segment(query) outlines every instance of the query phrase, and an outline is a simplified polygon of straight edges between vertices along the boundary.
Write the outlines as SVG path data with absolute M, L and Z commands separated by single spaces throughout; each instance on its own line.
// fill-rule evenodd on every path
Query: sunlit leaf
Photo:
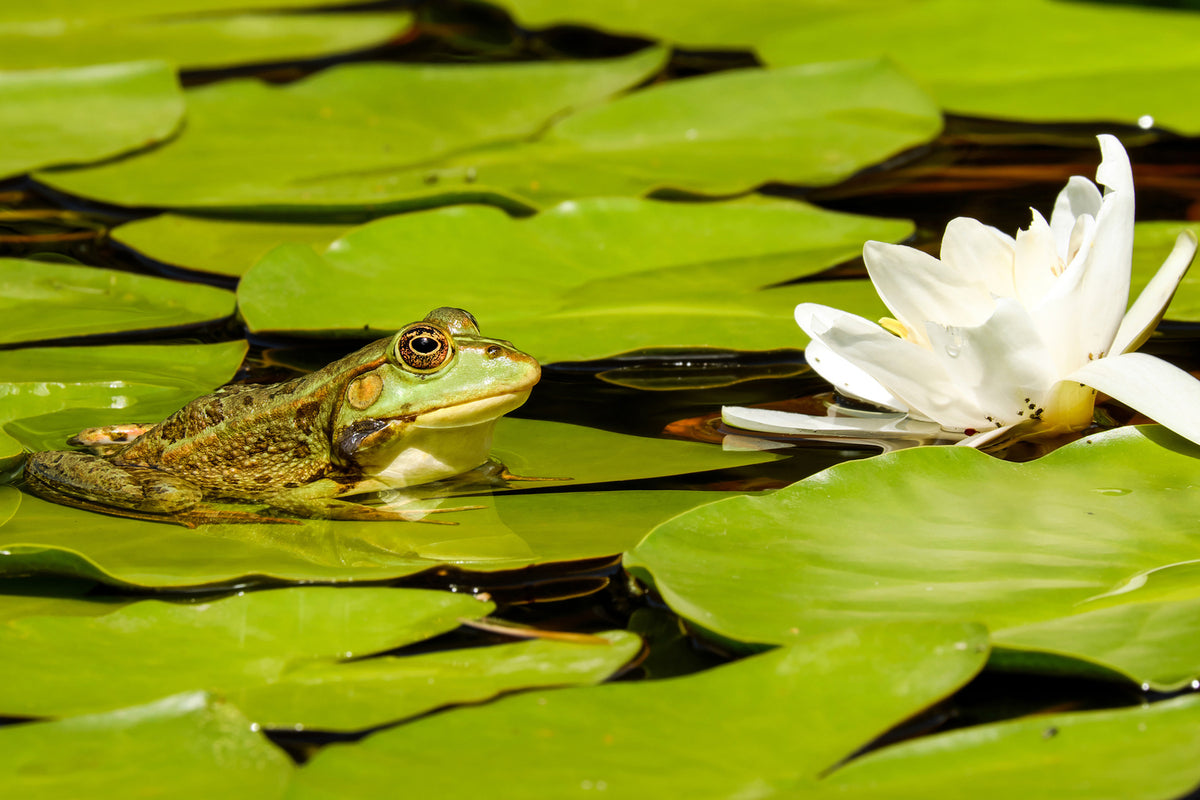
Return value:
M 1131 289 L 1131 301 L 1136 295 L 1146 285 L 1166 259 L 1180 233 L 1186 229 L 1200 234 L 1200 223 L 1155 221 L 1139 223 L 1135 228 L 1135 243 Z M 1181 283 L 1165 315 L 1167 319 L 1191 322 L 1200 322 L 1200 271 L 1194 264 Z
M 565 203 L 528 219 L 515 220 L 492 208 L 461 207 L 390 217 L 350 231 L 321 255 L 304 245 L 283 246 L 271 252 L 247 273 L 239 288 L 240 307 L 251 329 L 298 332 L 318 330 L 395 330 L 447 302 L 470 310 L 481 322 L 485 334 L 504 337 L 544 361 L 589 359 L 652 346 L 712 346 L 746 350 L 804 346 L 805 338 L 792 319 L 792 307 L 801 300 L 825 302 L 879 316 L 886 312 L 867 281 L 815 283 L 758 291 L 761 287 L 809 275 L 858 256 L 865 239 L 898 240 L 912 233 L 910 223 L 834 213 L 793 202 L 769 201 L 685 205 L 614 197 Z M 444 280 L 407 281 L 411 263 L 437 263 Z M 373 303 L 363 303 L 361 286 L 372 286 Z
M 511 690 L 552 686 L 583 685 L 604 681 L 638 652 L 642 642 L 635 634 L 613 630 L 592 643 L 542 640 L 393 657 L 387 656 L 340 664 L 316 663 L 290 671 L 278 681 L 243 688 L 230 694 L 230 700 L 263 726 L 287 729 L 299 726 L 329 731 L 362 730 L 413 716 L 447 705 L 479 702 Z
M 132 14 L 86 19 L 48 14 L 42 19 L 10 23 L 9 14 L 0 12 L 0 67 L 10 69 L 80 66 L 136 59 L 160 59 L 184 69 L 233 67 L 241 64 L 285 62 L 344 53 L 382 44 L 403 34 L 412 24 L 408 13 L 298 14 L 173 15 L 161 9 L 144 9 L 145 16 Z
M 494 607 L 469 595 L 411 589 L 300 587 L 239 594 L 224 599 L 187 604 L 145 599 L 99 616 L 30 616 L 7 620 L 0 628 L 4 652 L 21 655 L 0 663 L 0 714 L 11 716 L 60 716 L 114 709 L 193 689 L 229 690 L 274 683 L 292 670 L 318 660 L 327 663 L 386 651 L 457 628 L 460 618 L 484 617 Z
M 148 705 L 51 722 L 31 723 L 0 728 L 0 781 L 9 795 L 27 800 L 59 800 L 73 796 L 110 800 L 134 797 L 169 797 L 181 800 L 210 800 L 215 797 L 231 800 L 268 800 L 281 797 L 293 768 L 289 758 L 261 735 L 236 708 L 214 699 L 202 691 L 162 699 Z
M 839 632 L 684 678 L 525 694 L 483 706 L 440 714 L 376 734 L 352 746 L 330 745 L 298 772 L 289 798 L 372 797 L 385 792 L 403 770 L 406 793 L 430 797 L 479 797 L 502 782 L 507 798 L 563 797 L 590 790 L 619 798 L 771 796 L 769 790 L 794 780 L 810 780 L 891 726 L 941 698 L 969 679 L 986 659 L 987 635 L 978 625 L 938 624 L 900 625 Z
M 844 62 L 770 71 L 749 69 L 656 84 L 604 104 L 599 101 L 659 68 L 661 53 L 653 49 L 613 62 L 431 67 L 345 66 L 283 88 L 234 81 L 189 92 L 189 126 L 173 144 L 140 158 L 90 169 L 40 174 L 38 178 L 61 190 L 119 204 L 164 206 L 178 209 L 285 208 L 314 211 L 408 209 L 480 200 L 512 209 L 544 208 L 564 199 L 587 196 L 638 195 L 665 188 L 719 195 L 744 192 L 770 180 L 815 185 L 835 183 L 867 166 L 932 138 L 941 129 L 941 116 L 920 89 L 886 62 Z M 386 93 L 391 114 L 379 111 L 373 93 Z
M 674 610 L 720 636 L 745 642 L 780 643 L 815 632 L 857 625 L 867 621 L 930 619 L 952 615 L 986 622 L 998 647 L 1027 650 L 1044 647 L 1051 653 L 1088 661 L 1160 688 L 1172 688 L 1200 675 L 1200 646 L 1189 625 L 1178 624 L 1200 597 L 1196 582 L 1164 599 L 1187 606 L 1142 607 L 1165 602 L 1161 591 L 1142 591 L 1145 573 L 1195 561 L 1195 519 L 1200 510 L 1190 488 L 1200 479 L 1200 449 L 1157 426 L 1119 429 L 1090 437 L 1028 464 L 1006 463 L 968 448 L 928 447 L 842 464 L 766 497 L 744 497 L 715 503 L 662 524 L 629 554 L 626 565 L 654 584 Z
M 0 352 L 0 423 L 5 423 L 5 433 L 30 450 L 64 448 L 66 439 L 83 428 L 110 424 L 159 421 L 189 401 L 229 381 L 240 365 L 247 349 L 245 340 L 215 344 L 171 345 L 117 345 L 97 347 L 28 348 Z
M 230 80 L 188 91 L 188 125 L 170 145 L 141 158 L 107 164 L 94 170 L 42 173 L 39 178 L 67 191 L 116 203 L 184 208 L 304 207 L 365 209 L 388 206 L 410 197 L 409 187 L 396 184 L 396 173 L 467 147 L 528 138 L 561 113 L 595 104 L 658 71 L 664 52 L 652 48 L 623 58 L 576 62 L 538 62 L 482 65 L 344 64 L 287 85 L 269 85 L 253 79 Z M 459 182 L 442 202 L 459 201 L 482 194 L 472 184 Z M 447 187 L 426 183 L 423 169 L 416 180 L 420 195 L 447 194 Z
M 4 133 L 4 143 L 0 151 L 0 177 L 6 177 L 57 164 L 81 164 L 131 152 L 164 140 L 175 131 L 184 113 L 184 101 L 173 70 L 163 62 L 137 62 L 79 68 L 0 72 L 0 128 Z
M 0 259 L 0 307 L 5 323 L 0 333 L 0 342 L 35 341 L 93 334 L 159 328 L 215 320 L 233 314 L 235 299 L 233 293 L 213 287 L 133 274 L 119 271 L 19 259 Z
M 1110 121 L 1133 125 L 1145 116 L 1154 124 L 1186 134 L 1200 132 L 1200 110 L 1190 97 L 1200 57 L 1193 43 L 1200 34 L 1200 18 L 1194 13 L 1113 3 L 1077 3 L 1054 0 L 1019 0 L 1002 4 L 965 3 L 954 0 L 905 0 L 863 12 L 857 5 L 822 9 L 803 22 L 759 41 L 757 52 L 770 66 L 779 67 L 847 58 L 890 58 L 932 93 L 945 110 L 959 114 L 1052 122 L 1077 121 Z M 1115 47 L 1088 47 L 1085 42 L 1120 42 Z

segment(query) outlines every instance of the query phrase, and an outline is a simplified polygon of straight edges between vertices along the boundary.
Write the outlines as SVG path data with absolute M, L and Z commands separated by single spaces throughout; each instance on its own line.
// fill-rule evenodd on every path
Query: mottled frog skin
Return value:
M 184 519 L 205 501 L 251 501 L 298 515 L 340 519 L 395 519 L 407 517 L 342 499 L 353 495 L 432 482 L 472 470 L 486 462 L 496 419 L 523 404 L 540 375 L 539 363 L 506 341 L 482 337 L 474 317 L 459 308 L 438 308 L 419 321 L 307 376 L 274 385 L 232 385 L 196 400 L 157 425 L 85 430 L 72 443 L 119 440 L 124 432 L 132 440 L 104 456 L 78 451 L 32 453 L 25 467 L 29 488 L 51 499 L 136 512 L 130 516 L 176 515 Z

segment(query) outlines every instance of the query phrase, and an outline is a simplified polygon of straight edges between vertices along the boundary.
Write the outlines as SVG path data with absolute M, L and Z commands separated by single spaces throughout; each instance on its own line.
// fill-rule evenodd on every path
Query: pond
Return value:
M 1022 0 L 1003 10 L 946 0 L 875 3 L 869 16 L 818 3 L 689 4 L 236 2 L 176 0 L 164 5 L 82 3 L 58 16 L 34 7 L 0 12 L 0 111 L 10 142 L 0 160 L 0 421 L 0 675 L 0 780 L 20 797 L 381 797 L 385 796 L 866 797 L 1186 797 L 1198 787 L 1200 463 L 1190 372 L 1200 371 L 1200 279 L 1184 276 L 1128 382 L 1097 373 L 1078 430 L 1024 440 L 1015 416 L 1010 439 L 953 446 L 975 427 L 945 422 L 883 376 L 891 357 L 857 361 L 900 412 L 870 404 L 859 378 L 832 387 L 821 354 L 859 352 L 792 315 L 798 303 L 840 309 L 885 325 L 888 346 L 924 336 L 880 296 L 882 256 L 902 244 L 944 259 L 961 216 L 1012 234 L 1051 210 L 1072 175 L 1109 187 L 1070 240 L 1083 253 L 1123 199 L 1115 149 L 1128 152 L 1137 201 L 1132 255 L 1116 259 L 1136 296 L 1200 229 L 1194 12 L 1150 6 Z M 278 493 L 361 461 L 384 426 L 372 405 L 395 390 L 412 420 L 484 397 L 485 372 L 509 342 L 542 363 L 529 399 L 496 422 L 491 469 L 387 492 L 344 516 L 396 513 L 406 521 L 287 514 Z M 28 452 L 62 450 L 84 428 L 156 423 L 223 386 L 233 387 L 174 428 L 169 441 L 223 471 L 202 511 L 131 511 L 32 485 L 20 472 Z M 443 312 L 418 335 L 455 338 L 454 350 L 395 379 L 361 380 L 393 347 L 351 355 L 447 306 L 469 310 L 479 327 Z M 769 430 L 738 428 L 732 408 L 765 407 L 875 428 L 852 435 Z M 213 431 L 249 430 L 243 454 L 214 456 Z M 252 476 L 276 493 L 228 503 L 229 486 Z M 971 385 L 1010 373 L 1009 354 L 998 352 Z M 1124 314 L 1123 277 L 1092 295 Z M 970 324 L 929 326 L 954 333 L 952 358 L 972 341 Z M 915 276 L 899 290 L 938 295 L 943 285 Z

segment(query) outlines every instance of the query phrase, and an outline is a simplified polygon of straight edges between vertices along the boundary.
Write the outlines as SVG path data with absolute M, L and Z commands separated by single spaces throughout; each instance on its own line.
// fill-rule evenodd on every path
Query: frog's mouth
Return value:
M 413 420 L 413 426 L 421 428 L 451 428 L 464 427 L 495 419 L 517 408 L 526 401 L 530 393 L 531 387 L 520 391 L 505 393 L 463 403 L 444 407 L 418 416 Z

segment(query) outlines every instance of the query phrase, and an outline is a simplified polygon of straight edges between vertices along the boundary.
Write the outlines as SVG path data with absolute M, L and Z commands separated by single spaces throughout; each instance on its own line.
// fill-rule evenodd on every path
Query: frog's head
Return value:
M 409 324 L 389 340 L 382 340 L 364 350 L 360 362 L 344 372 L 349 378 L 342 389 L 332 431 L 335 451 L 341 458 L 364 466 L 385 456 L 380 451 L 421 431 L 442 430 L 444 438 L 482 437 L 481 446 L 489 447 L 491 423 L 523 404 L 541 375 L 538 362 L 506 341 L 481 336 L 476 318 L 462 309 L 443 307 L 430 312 L 422 321 Z

